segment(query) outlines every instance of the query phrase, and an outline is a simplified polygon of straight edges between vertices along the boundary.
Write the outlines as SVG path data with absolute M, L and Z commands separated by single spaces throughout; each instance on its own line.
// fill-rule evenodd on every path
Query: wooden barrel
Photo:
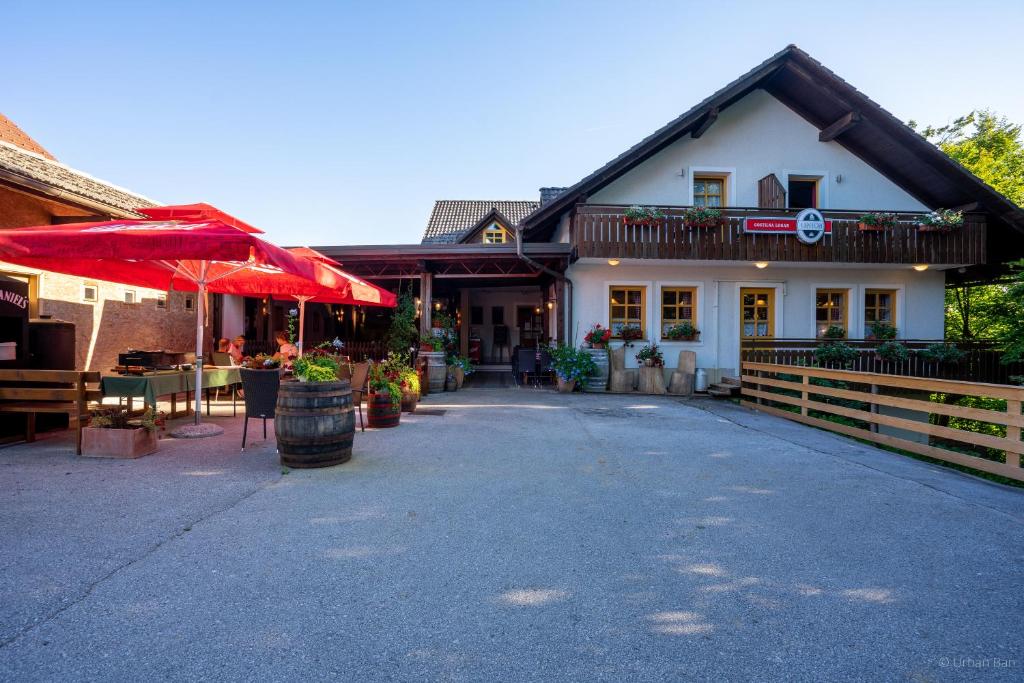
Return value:
M 331 466 L 348 461 L 351 457 L 355 423 L 350 382 L 346 380 L 328 382 L 281 382 L 275 410 L 275 430 L 281 464 L 293 468 L 310 468 Z
M 609 376 L 609 357 L 607 349 L 592 349 L 582 349 L 590 354 L 594 361 L 597 367 L 597 371 L 585 380 L 582 387 L 585 392 L 604 392 L 607 388 Z
M 429 393 L 439 393 L 444 392 L 447 373 L 447 369 L 444 352 L 421 352 L 420 355 L 426 359 L 429 388 Z
M 418 392 L 407 391 L 403 391 L 401 403 L 401 412 L 414 413 L 419 400 L 419 396 Z
M 401 404 L 393 404 L 389 393 L 370 393 L 367 402 L 367 425 L 372 428 L 388 428 L 400 426 Z

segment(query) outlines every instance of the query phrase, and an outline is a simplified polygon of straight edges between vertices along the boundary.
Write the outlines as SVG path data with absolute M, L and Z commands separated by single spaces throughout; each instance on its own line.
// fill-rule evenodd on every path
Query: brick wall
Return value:
M 74 323 L 76 327 L 76 368 L 107 371 L 115 365 L 118 353 L 129 348 L 148 350 L 195 351 L 195 312 L 184 309 L 187 294 L 174 291 L 168 294 L 166 308 L 157 307 L 158 291 L 95 280 L 87 281 L 98 286 L 98 298 L 96 302 L 83 301 L 85 279 L 54 273 L 37 271 L 17 266 L 0 263 L 0 271 L 11 274 L 34 275 L 38 277 L 38 313 Z M 0 187 L 0 227 L 22 227 L 33 225 L 49 224 L 54 216 L 76 215 L 81 209 L 60 205 Z M 123 301 L 127 290 L 134 291 L 137 303 L 128 304 Z M 208 325 L 206 339 L 210 338 Z

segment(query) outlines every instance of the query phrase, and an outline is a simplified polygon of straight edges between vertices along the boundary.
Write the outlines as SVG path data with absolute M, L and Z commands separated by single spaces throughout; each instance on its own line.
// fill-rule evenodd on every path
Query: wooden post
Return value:
M 432 311 L 432 273 L 423 270 L 420 275 L 420 293 L 421 305 L 420 328 L 421 335 L 428 335 L 431 333 L 432 323 L 431 317 Z
M 1021 417 L 1021 408 L 1022 404 L 1021 400 L 1017 400 L 1007 399 L 1007 415 L 1016 418 Z M 1007 426 L 1006 438 L 1018 444 L 1021 439 L 1021 427 L 1009 424 Z M 1020 468 L 1020 454 L 1005 450 L 1006 464 L 1012 467 Z
M 872 402 L 869 406 L 869 409 L 872 414 L 876 414 L 879 412 L 879 408 L 878 404 Z M 878 432 L 879 425 L 875 422 L 871 422 L 869 426 L 870 431 L 876 433 Z M 871 394 L 876 396 L 879 392 L 879 387 L 875 384 L 871 384 Z
M 469 334 L 470 326 L 470 291 L 466 288 L 460 289 L 460 314 L 461 320 L 459 332 L 460 338 L 460 354 L 464 357 L 468 357 Z
M 565 329 L 566 322 L 565 315 L 566 306 L 564 301 L 565 295 L 565 285 L 563 279 L 556 279 L 554 285 L 555 290 L 554 301 L 556 322 L 553 336 L 556 341 L 563 342 L 569 344 L 573 343 L 570 338 L 571 332 Z
M 802 378 L 802 383 L 804 387 L 802 391 L 801 396 L 803 401 L 809 401 L 809 393 L 808 388 L 810 385 L 810 376 L 805 374 Z M 808 407 L 804 404 L 801 408 L 801 415 L 808 416 Z

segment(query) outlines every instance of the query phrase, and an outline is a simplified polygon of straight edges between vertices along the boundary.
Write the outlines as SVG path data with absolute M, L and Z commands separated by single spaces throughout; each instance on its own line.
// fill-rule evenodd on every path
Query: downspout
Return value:
M 565 335 L 561 342 L 575 346 L 575 340 L 571 339 L 572 319 L 573 283 L 564 273 L 560 273 L 536 261 L 525 255 L 523 251 L 522 232 L 522 227 L 517 226 L 515 231 L 516 235 L 516 255 L 523 261 L 529 265 L 553 277 L 557 280 L 562 281 L 566 287 L 566 308 L 565 325 L 567 329 L 562 331 Z

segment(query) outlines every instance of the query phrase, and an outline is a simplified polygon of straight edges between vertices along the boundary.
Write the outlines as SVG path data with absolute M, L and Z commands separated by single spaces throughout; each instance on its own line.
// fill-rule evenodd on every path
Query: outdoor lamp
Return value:
M 918 272 L 923 272 L 927 270 L 929 266 L 927 265 L 929 264 L 917 264 L 913 266 L 913 269 Z
M 620 261 L 619 259 L 611 258 L 607 260 L 609 266 L 615 266 L 619 265 Z
M 546 303 L 548 310 L 552 310 L 554 307 L 554 301 L 550 300 L 549 299 Z
M 754 264 L 757 269 L 764 269 L 768 267 L 769 263 L 766 261 L 759 261 Z

